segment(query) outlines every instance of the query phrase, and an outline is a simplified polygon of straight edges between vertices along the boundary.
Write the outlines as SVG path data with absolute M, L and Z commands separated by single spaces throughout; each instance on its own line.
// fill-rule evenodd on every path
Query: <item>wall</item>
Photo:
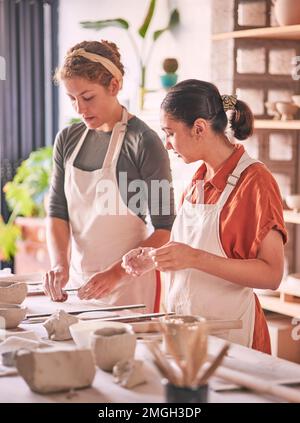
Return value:
M 68 48 L 76 43 L 86 39 L 105 39 L 113 41 L 119 46 L 126 72 L 123 89 L 120 95 L 120 100 L 125 101 L 133 112 L 137 112 L 137 104 L 139 76 L 139 70 L 135 54 L 127 34 L 124 30 L 116 28 L 107 28 L 99 32 L 83 29 L 79 25 L 79 21 L 122 17 L 130 22 L 135 40 L 139 48 L 145 50 L 140 43 L 141 39 L 137 34 L 137 30 L 143 21 L 150 0 L 100 0 L 60 0 L 59 19 L 59 57 L 61 63 Z M 176 5 L 180 12 L 181 20 L 180 27 L 172 34 L 168 32 L 164 33 L 155 45 L 148 69 L 147 87 L 153 89 L 160 88 L 159 75 L 162 70 L 161 66 L 162 60 L 166 57 L 175 57 L 179 60 L 180 66 L 178 73 L 180 79 L 193 78 L 210 79 L 210 3 L 206 0 L 158 0 L 156 13 L 150 29 L 154 31 L 162 28 L 168 23 L 168 4 Z M 62 89 L 60 89 L 60 127 L 65 126 L 69 119 L 75 115 Z

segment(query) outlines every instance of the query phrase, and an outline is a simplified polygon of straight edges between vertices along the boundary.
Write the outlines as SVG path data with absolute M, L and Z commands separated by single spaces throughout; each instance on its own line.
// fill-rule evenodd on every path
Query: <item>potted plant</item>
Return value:
M 163 62 L 163 68 L 165 72 L 166 73 L 160 76 L 160 77 L 163 88 L 168 89 L 177 83 L 178 76 L 176 72 L 178 68 L 178 62 L 176 58 L 166 58 Z
M 121 28 L 127 31 L 131 43 L 135 52 L 140 69 L 140 109 L 143 110 L 145 94 L 147 92 L 146 85 L 146 70 L 152 54 L 154 44 L 163 33 L 168 30 L 172 30 L 179 24 L 180 18 L 179 11 L 175 8 L 170 13 L 168 24 L 163 28 L 152 33 L 152 42 L 149 49 L 146 49 L 146 38 L 156 7 L 156 0 L 151 0 L 144 20 L 138 31 L 138 35 L 142 38 L 143 42 L 140 50 L 139 49 L 131 32 L 129 22 L 121 18 L 103 20 L 93 21 L 85 21 L 80 23 L 83 28 L 99 30 L 112 26 Z
M 45 197 L 48 192 L 52 167 L 52 157 L 53 147 L 45 147 L 32 152 L 26 160 L 24 160 L 18 168 L 12 181 L 6 183 L 3 189 L 7 203 L 11 213 L 7 223 L 4 223 L 3 219 L 0 220 L 0 257 L 4 260 L 8 260 L 14 257 L 17 251 L 17 240 L 21 238 L 22 231 L 18 223 L 17 216 L 41 218 L 40 219 L 44 218 L 46 214 L 45 209 Z

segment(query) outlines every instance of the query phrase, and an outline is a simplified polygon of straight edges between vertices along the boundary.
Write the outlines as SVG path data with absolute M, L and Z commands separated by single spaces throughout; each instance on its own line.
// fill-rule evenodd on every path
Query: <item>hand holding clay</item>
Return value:
M 130 251 L 123 256 L 122 262 L 122 266 L 129 275 L 136 276 L 140 276 L 151 270 L 155 268 L 154 262 L 150 254 L 154 249 L 151 247 L 140 247 Z
M 61 266 L 57 266 L 46 273 L 43 278 L 43 285 L 44 291 L 46 295 L 50 296 L 52 301 L 62 302 L 67 301 L 68 295 L 63 289 L 67 283 L 69 278 L 69 269 L 65 267 Z

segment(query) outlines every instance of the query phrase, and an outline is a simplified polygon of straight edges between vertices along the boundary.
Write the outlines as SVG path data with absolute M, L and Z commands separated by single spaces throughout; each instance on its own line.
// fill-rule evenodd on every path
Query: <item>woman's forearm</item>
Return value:
M 234 259 L 221 257 L 202 250 L 193 249 L 193 253 L 191 256 L 191 267 L 240 285 L 254 288 L 267 289 L 277 289 L 281 281 L 282 276 L 282 272 L 275 268 L 267 262 L 261 259 Z
M 163 229 L 156 229 L 148 238 L 144 240 L 141 244 L 142 247 L 149 247 L 158 248 L 165 244 L 169 241 L 170 237 L 170 231 Z
M 57 267 L 64 267 L 68 268 L 70 259 L 70 232 L 69 223 L 62 219 L 49 217 L 47 220 L 47 245 L 50 258 L 51 266 L 52 268 Z

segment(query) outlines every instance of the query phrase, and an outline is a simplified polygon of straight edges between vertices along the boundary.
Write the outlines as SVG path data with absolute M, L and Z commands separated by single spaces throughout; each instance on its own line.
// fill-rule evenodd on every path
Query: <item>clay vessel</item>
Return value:
M 127 327 L 117 328 L 112 326 L 105 327 L 94 332 L 91 337 L 91 346 L 96 365 L 103 370 L 108 371 L 112 371 L 116 363 L 121 360 L 127 360 L 133 358 L 134 356 L 136 344 L 136 338 L 132 329 Z
M 4 303 L 0 304 L 0 328 L 9 329 L 11 329 L 16 328 L 25 317 L 26 315 L 26 307 L 23 307 L 16 304 L 2 304 Z
M 27 288 L 27 284 L 22 282 L 18 282 L 0 281 L 0 303 L 17 304 L 21 304 L 24 300 L 27 294 L 28 289 Z

